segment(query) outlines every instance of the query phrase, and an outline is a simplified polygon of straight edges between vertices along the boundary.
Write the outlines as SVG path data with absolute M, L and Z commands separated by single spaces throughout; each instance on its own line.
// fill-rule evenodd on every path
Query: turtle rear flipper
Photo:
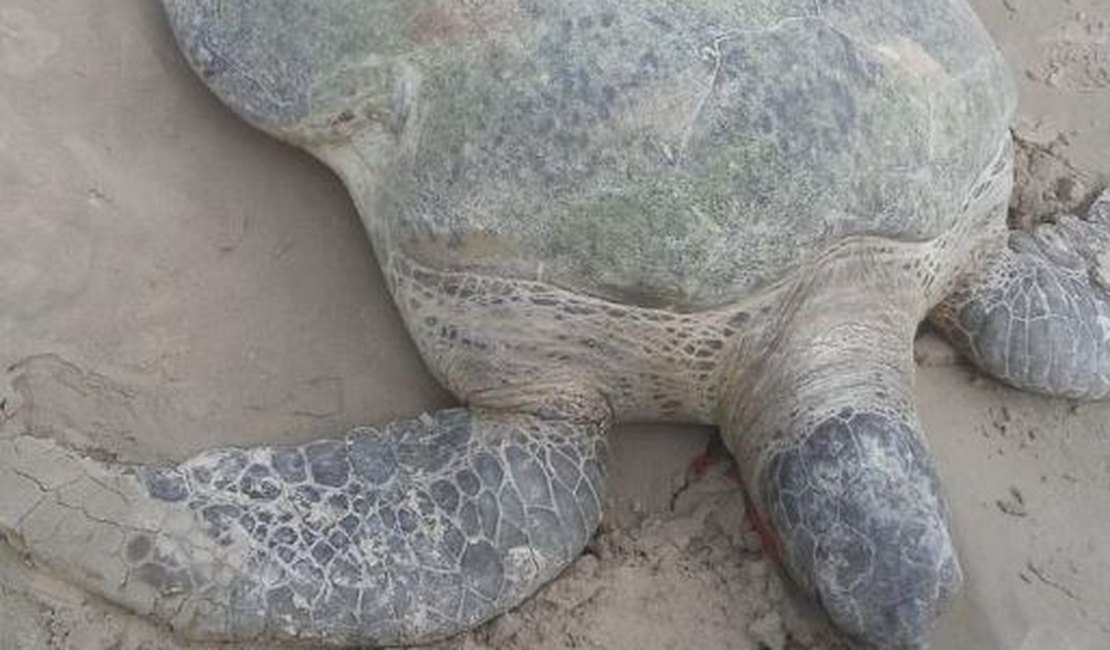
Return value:
M 1018 388 L 1050 395 L 1081 399 L 1102 399 L 1110 396 L 1110 189 L 1095 201 L 1084 220 L 1073 216 L 1064 216 L 1056 223 L 1039 225 L 1032 233 L 1010 232 L 1008 244 L 1000 249 L 978 273 L 965 278 L 961 285 L 930 313 L 930 319 L 968 359 L 989 374 Z
M 174 467 L 156 468 L 105 463 L 29 434 L 0 440 L 0 533 L 28 552 L 31 558 L 117 603 L 166 623 L 184 637 L 230 640 L 287 639 L 334 645 L 391 645 L 427 642 L 467 629 L 519 603 L 568 565 L 587 543 L 600 519 L 607 422 L 454 409 L 388 425 L 383 430 L 356 429 L 342 439 L 317 441 L 298 447 L 212 450 Z
M 424 2 L 352 2 L 348 0 L 239 0 L 230 3 L 219 0 L 163 0 L 173 31 L 190 65 L 223 102 L 252 124 L 284 140 L 303 146 L 343 140 L 365 128 L 374 126 L 396 133 L 407 119 L 413 86 L 410 69 L 401 63 L 401 56 L 417 48 L 397 26 L 410 22 Z

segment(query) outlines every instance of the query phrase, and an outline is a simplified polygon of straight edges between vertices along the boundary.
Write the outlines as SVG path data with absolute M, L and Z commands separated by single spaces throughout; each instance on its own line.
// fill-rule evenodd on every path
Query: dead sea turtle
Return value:
M 333 644 L 404 644 L 438 639 L 477 624 L 522 601 L 574 559 L 598 526 L 604 493 L 606 432 L 620 420 L 716 423 L 737 461 L 771 551 L 844 633 L 865 647 L 921 647 L 939 606 L 961 583 L 941 491 L 913 406 L 912 339 L 926 316 L 983 370 L 1018 387 L 1075 398 L 1104 398 L 1110 390 L 1110 304 L 1102 262 L 1110 248 L 1110 194 L 1095 204 L 1087 219 L 1066 218 L 1028 234 L 1006 232 L 1014 93 L 1002 59 L 965 0 L 558 0 L 163 0 L 181 48 L 208 86 L 250 123 L 314 153 L 342 176 L 360 210 L 400 312 L 431 371 L 467 406 L 292 448 L 219 449 L 170 467 L 122 466 L 19 431 L 0 434 L 0 531 L 54 570 L 191 638 L 285 638 Z

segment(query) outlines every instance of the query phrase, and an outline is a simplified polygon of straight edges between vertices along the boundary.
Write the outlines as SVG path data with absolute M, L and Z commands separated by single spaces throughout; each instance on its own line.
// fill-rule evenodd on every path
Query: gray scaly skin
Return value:
M 42 564 L 191 638 L 308 640 L 336 645 L 417 643 L 461 631 L 519 603 L 574 558 L 598 524 L 604 479 L 604 437 L 612 421 L 686 421 L 719 424 L 777 557 L 844 633 L 865 648 L 924 648 L 934 618 L 961 582 L 944 500 L 913 405 L 912 333 L 928 313 L 986 371 L 1023 387 L 1082 398 L 1107 394 L 1105 261 L 1110 201 L 1097 204 L 1086 222 L 1067 219 L 1005 245 L 1005 211 L 1011 187 L 1013 88 L 1001 57 L 964 0 L 698 0 L 568 0 L 552 3 L 509 0 L 162 0 L 186 59 L 218 96 L 253 125 L 312 152 L 341 176 L 362 216 L 396 303 L 429 369 L 468 406 L 292 449 L 217 450 L 164 469 L 121 466 L 16 430 L 0 434 L 0 530 Z
M 985 253 L 979 272 L 969 274 L 959 287 L 931 312 L 930 319 L 976 365 L 993 376 L 1018 388 L 1049 395 L 1095 400 L 1110 397 L 1110 191 L 1106 191 L 1090 206 L 1085 219 L 1070 215 L 1060 217 L 1057 222 L 1039 225 L 1032 233 L 1014 232 L 998 238 L 999 245 Z
M 339 440 L 319 440 L 299 447 L 209 450 L 174 467 L 134 467 L 102 464 L 46 440 L 22 435 L 0 440 L 0 488 L 7 497 L 0 525 L 10 540 L 30 550 L 36 558 L 106 596 L 198 638 L 243 639 L 283 637 L 335 645 L 396 644 L 439 637 L 477 624 L 531 594 L 580 553 L 600 519 L 605 467 L 605 422 L 573 421 L 540 416 L 485 414 L 455 409 L 377 429 L 355 429 Z

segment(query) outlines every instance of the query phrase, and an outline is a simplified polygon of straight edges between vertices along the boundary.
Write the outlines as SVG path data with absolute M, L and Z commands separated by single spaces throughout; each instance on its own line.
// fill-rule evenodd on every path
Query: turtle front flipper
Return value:
M 1044 394 L 1080 399 L 1102 399 L 1110 397 L 1110 191 L 1105 191 L 1090 208 L 1085 219 L 1065 215 L 1056 222 L 1040 225 L 1031 233 L 1011 232 L 1007 244 L 990 257 L 979 272 L 968 276 L 930 315 L 930 320 L 965 356 L 987 373 L 1015 387 Z
M 301 447 L 210 450 L 174 467 L 156 468 L 108 464 L 40 438 L 22 434 L 0 440 L 0 532 L 36 561 L 122 605 L 162 621 L 185 637 L 217 639 L 296 639 L 331 645 L 397 645 L 435 640 L 480 623 L 519 603 L 569 564 L 587 543 L 599 521 L 604 478 L 606 422 L 454 409 L 375 429 L 355 429 L 342 439 L 317 441 Z
M 850 264 L 856 287 L 834 272 L 819 280 L 788 315 L 789 325 L 775 330 L 781 335 L 764 347 L 758 363 L 738 374 L 724 390 L 722 436 L 739 463 L 754 518 L 770 554 L 780 560 L 796 583 L 816 600 L 840 630 L 867 648 L 924 648 L 942 604 L 960 588 L 961 572 L 948 529 L 948 509 L 914 409 L 912 344 L 916 310 L 911 292 L 890 290 L 878 295 L 879 287 L 868 287 L 868 275 L 884 286 L 890 279 Z

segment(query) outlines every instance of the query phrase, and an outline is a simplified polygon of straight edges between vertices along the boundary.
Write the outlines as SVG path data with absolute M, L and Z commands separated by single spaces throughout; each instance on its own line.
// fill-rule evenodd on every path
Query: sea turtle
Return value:
M 0 436 L 0 529 L 42 564 L 191 638 L 282 638 L 341 645 L 419 643 L 467 629 L 521 602 L 575 558 L 597 527 L 604 500 L 607 432 L 616 421 L 672 421 L 716 423 L 735 458 L 768 548 L 847 636 L 866 647 L 921 647 L 939 607 L 962 581 L 943 498 L 914 407 L 912 340 L 926 316 L 984 371 L 1015 386 L 1075 399 L 1110 394 L 1109 193 L 1083 219 L 1068 217 L 1029 233 L 1006 232 L 1006 207 L 1012 183 L 1011 121 L 1016 97 L 1004 61 L 965 0 L 163 0 L 176 37 L 198 75 L 237 113 L 269 133 L 307 149 L 339 173 L 359 208 L 398 308 L 429 368 L 466 406 L 293 447 L 211 450 L 174 466 L 127 466 L 19 431 Z

